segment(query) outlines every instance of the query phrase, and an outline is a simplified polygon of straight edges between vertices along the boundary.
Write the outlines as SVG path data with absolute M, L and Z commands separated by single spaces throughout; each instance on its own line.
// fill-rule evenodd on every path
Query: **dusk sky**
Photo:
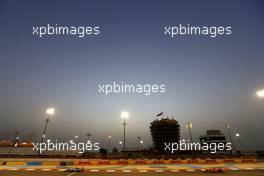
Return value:
M 199 136 L 205 134 L 206 129 L 219 129 L 226 134 L 225 124 L 230 122 L 233 132 L 238 131 L 241 135 L 241 140 L 246 149 L 264 149 L 263 137 L 264 117 L 264 99 L 257 98 L 254 92 L 264 88 L 264 34 L 264 2 L 260 0 L 244 1 L 240 0 L 228 1 L 180 1 L 174 0 L 160 1 L 114 1 L 65 1 L 59 0 L 33 1 L 26 1 L 0 0 L 0 138 L 17 130 L 24 137 L 29 134 L 35 134 L 35 139 L 40 139 L 46 117 L 45 111 L 49 107 L 53 107 L 57 110 L 48 127 L 47 136 L 52 139 L 70 139 L 77 135 L 84 139 L 87 132 L 91 133 L 93 141 L 100 141 L 104 147 L 108 135 L 112 135 L 114 145 L 123 138 L 123 129 L 120 114 L 124 109 L 130 113 L 130 117 L 127 121 L 127 133 L 128 147 L 136 147 L 136 136 L 141 136 L 146 146 L 151 144 L 149 125 L 158 113 L 164 111 L 166 116 L 175 117 L 181 125 L 181 138 L 188 138 L 188 132 L 184 124 L 188 122 L 193 122 L 193 137 L 195 141 L 199 141 Z M 174 26 L 180 24 L 189 24 L 197 26 L 232 26 L 232 34 L 213 38 L 206 36 L 183 36 L 176 38 L 170 38 L 164 34 L 164 26 Z M 32 26 L 46 26 L 46 24 L 72 26 L 100 26 L 100 35 L 81 38 L 70 36 L 48 36 L 40 38 L 32 34 Z M 166 84 L 166 94 L 155 94 L 148 96 L 142 94 L 130 93 L 106 95 L 98 93 L 98 84 L 109 84 L 121 81 L 132 84 Z

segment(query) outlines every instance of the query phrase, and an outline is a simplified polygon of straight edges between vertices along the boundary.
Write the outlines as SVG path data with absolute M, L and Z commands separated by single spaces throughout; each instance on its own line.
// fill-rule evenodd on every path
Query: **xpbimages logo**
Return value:
M 57 36 L 61 35 L 70 36 L 76 36 L 80 38 L 86 37 L 87 36 L 96 35 L 100 34 L 100 27 L 98 26 L 61 26 L 56 24 L 54 25 L 46 24 L 48 25 L 40 26 L 33 26 L 32 29 L 32 35 L 40 37 L 40 38 L 46 36 Z
M 41 153 L 44 151 L 78 151 L 78 153 L 83 153 L 86 151 L 98 151 L 100 148 L 100 143 L 92 143 L 92 142 L 88 140 L 86 143 L 82 142 L 79 142 L 77 143 L 72 140 L 71 140 L 68 142 L 58 142 L 57 140 L 54 142 L 50 141 L 52 140 L 47 140 L 47 142 L 37 143 L 33 143 L 33 150 L 35 150 Z
M 218 151 L 231 151 L 232 147 L 231 148 L 231 143 L 211 143 L 199 143 L 189 142 L 185 140 L 181 140 L 178 142 L 172 142 L 164 143 L 164 149 L 165 151 L 169 151 L 172 154 L 179 150 L 182 151 L 189 150 L 187 151 L 194 150 L 199 150 L 208 151 L 211 153 L 215 153 Z
M 224 36 L 230 36 L 232 33 L 232 26 L 193 26 L 189 24 L 185 25 L 181 24 L 174 26 L 165 26 L 164 29 L 164 34 L 172 38 L 182 36 L 200 36 L 198 35 L 204 36 L 208 36 L 212 38 L 214 38 Z
M 122 93 L 134 93 L 141 94 L 149 96 L 149 95 L 158 94 L 164 94 L 166 91 L 166 85 L 164 84 L 129 84 L 122 82 L 118 83 L 114 82 L 111 84 L 102 84 L 98 85 L 98 92 L 105 95 L 115 94 Z

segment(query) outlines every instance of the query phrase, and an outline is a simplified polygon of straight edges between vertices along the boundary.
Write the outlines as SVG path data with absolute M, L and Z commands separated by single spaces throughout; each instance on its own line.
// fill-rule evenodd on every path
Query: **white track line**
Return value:
M 254 170 L 254 168 L 244 168 L 247 170 Z
M 65 171 L 65 169 L 58 169 L 58 171 Z
M 163 170 L 155 170 L 155 172 L 163 172 Z
M 188 169 L 190 170 L 185 170 L 189 172 L 194 172 L 196 170 Z
M 179 172 L 179 170 L 171 170 L 171 172 Z
M 123 170 L 123 172 L 131 172 L 131 170 Z
M 139 172 L 147 172 L 147 170 L 139 170 Z
M 77 173 L 75 172 L 73 173 L 72 173 L 66 176 L 71 176 Z
M 115 172 L 115 170 L 106 170 L 106 172 Z
M 92 172 L 99 172 L 99 170 L 89 170 Z

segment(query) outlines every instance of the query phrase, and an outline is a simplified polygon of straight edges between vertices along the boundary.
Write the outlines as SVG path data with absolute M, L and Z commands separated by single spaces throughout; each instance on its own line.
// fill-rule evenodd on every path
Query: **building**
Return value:
M 157 119 L 152 122 L 150 126 L 150 131 L 151 133 L 154 150 L 156 150 L 160 152 L 161 153 L 166 152 L 164 151 L 165 145 L 165 143 L 171 143 L 176 142 L 178 143 L 180 139 L 180 126 L 178 123 L 178 121 L 172 118 L 173 119 L 165 118 L 160 118 L 162 119 Z
M 207 130 L 206 133 L 206 135 L 204 135 L 200 136 L 200 142 L 202 143 L 206 143 L 211 144 L 209 143 L 214 143 L 219 144 L 217 143 L 222 143 L 226 144 L 227 140 L 226 142 L 226 138 L 224 134 L 219 130 Z

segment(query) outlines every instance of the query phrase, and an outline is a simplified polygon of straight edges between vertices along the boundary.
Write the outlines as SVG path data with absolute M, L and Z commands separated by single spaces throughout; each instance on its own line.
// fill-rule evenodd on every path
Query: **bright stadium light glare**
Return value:
M 125 111 L 123 111 L 122 113 L 121 111 L 121 116 L 123 119 L 127 119 L 129 117 L 129 113 Z
M 55 110 L 54 108 L 49 108 L 46 110 L 47 118 L 45 121 L 45 124 L 41 140 L 41 143 L 43 143 L 43 142 L 46 137 L 46 132 L 48 124 L 50 120 L 50 118 L 53 114 L 54 116 Z M 38 151 L 38 155 L 40 155 L 40 151 Z
M 231 124 L 229 124 L 224 125 L 228 128 L 232 127 L 229 125 Z
M 235 136 L 238 137 L 241 135 L 238 133 L 236 133 Z
M 264 98 L 264 89 L 262 90 L 260 90 L 256 92 L 256 95 L 261 98 Z
M 192 128 L 192 124 L 193 123 L 189 122 L 186 124 L 186 128 Z
M 46 111 L 47 114 L 49 115 L 53 115 L 55 113 L 55 109 L 53 108 L 48 108 Z
M 123 125 L 124 129 L 123 136 L 123 149 L 127 148 L 126 147 L 126 124 L 127 126 L 126 120 L 129 116 L 129 113 L 125 111 L 123 111 L 122 113 L 121 111 L 121 116 L 123 120 Z

